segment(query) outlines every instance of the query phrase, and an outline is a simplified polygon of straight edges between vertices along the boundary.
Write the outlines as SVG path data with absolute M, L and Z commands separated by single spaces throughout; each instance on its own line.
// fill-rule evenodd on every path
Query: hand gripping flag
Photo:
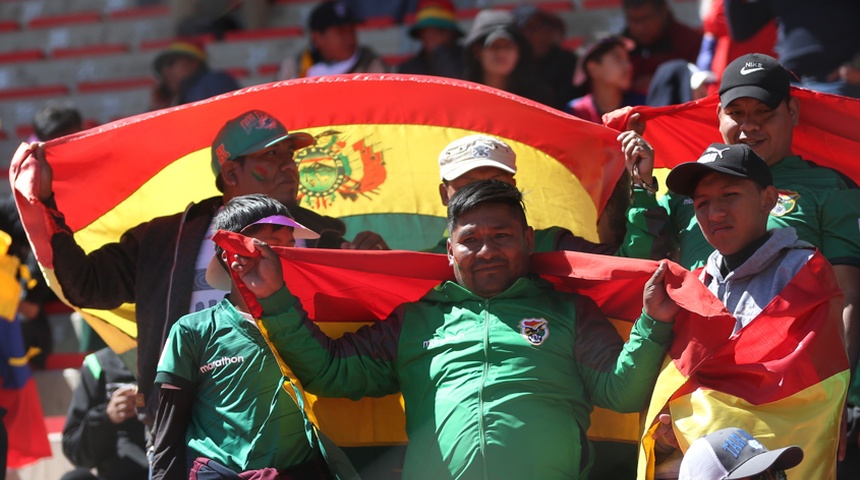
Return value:
M 653 432 L 657 415 L 668 406 L 682 449 L 704 434 L 729 426 L 745 428 L 772 450 L 792 443 L 803 447 L 806 460 L 790 473 L 801 478 L 834 478 L 836 442 L 849 375 L 847 358 L 842 344 L 841 325 L 842 296 L 828 262 L 817 252 L 780 294 L 739 335 L 732 337 L 735 320 L 694 274 L 671 262 L 665 279 L 669 295 L 682 307 L 673 329 L 675 337 L 658 380 L 645 418 L 639 478 L 653 478 Z M 282 260 L 285 282 L 314 320 L 382 320 L 399 304 L 418 300 L 437 283 L 454 278 L 444 256 L 409 252 L 330 252 L 273 247 Z M 642 310 L 642 290 L 658 264 L 653 261 L 624 259 L 570 252 L 532 254 L 531 270 L 554 283 L 556 288 L 590 296 L 606 315 L 630 326 Z M 215 239 L 227 252 L 246 254 L 254 249 L 242 235 L 220 232 Z M 596 409 L 588 436 L 600 439 L 602 412 Z M 245 289 L 242 294 L 257 317 L 262 312 L 252 294 Z M 407 272 L 401 266 L 406 264 L 416 266 Z M 317 418 L 325 426 L 329 418 Z
M 854 182 L 860 184 L 860 164 L 855 160 L 860 149 L 860 100 L 793 87 L 790 94 L 799 100 L 800 107 L 799 124 L 794 128 L 792 148 L 794 153 L 819 165 L 835 169 L 850 177 Z M 700 100 L 679 105 L 660 107 L 626 107 L 604 115 L 604 125 L 620 131 L 625 130 L 629 117 L 637 112 L 647 122 L 643 137 L 653 146 L 655 153 L 655 168 L 669 169 L 682 162 L 695 161 L 711 143 L 722 142 L 717 115 L 719 96 L 715 94 Z M 657 176 L 666 176 L 666 171 Z
M 42 458 L 46 458 L 52 455 L 37 389 L 28 364 L 33 352 L 28 352 L 24 342 L 17 311 L 22 289 L 18 279 L 20 261 L 8 253 L 8 248 L 11 242 L 9 235 L 0 230 L 0 409 L 5 410 L 2 421 L 7 432 L 9 448 L 7 458 L 7 466 L 14 469 L 26 466 Z
M 53 195 L 77 243 L 88 253 L 118 240 L 123 232 L 153 218 L 180 212 L 190 203 L 218 195 L 210 165 L 210 144 L 226 121 L 252 109 L 263 109 L 283 122 L 289 130 L 310 132 L 316 139 L 315 145 L 297 152 L 301 206 L 344 220 L 351 235 L 366 229 L 381 233 L 392 248 L 420 249 L 435 245 L 445 229 L 445 212 L 438 195 L 438 153 L 452 140 L 474 133 L 494 135 L 509 143 L 518 155 L 518 185 L 524 190 L 530 221 L 537 229 L 558 225 L 588 239 L 597 240 L 595 223 L 624 167 L 614 131 L 586 122 L 516 96 L 472 83 L 436 77 L 361 74 L 304 79 L 255 86 L 189 105 L 128 118 L 46 143 L 46 157 L 54 172 Z M 44 206 L 36 200 L 40 181 L 28 145 L 20 147 L 10 169 L 19 210 L 38 261 L 51 287 L 63 298 L 54 269 L 50 222 Z M 123 353 L 135 347 L 138 330 L 132 304 L 110 311 L 81 308 L 84 317 L 115 351 Z M 366 444 L 366 437 L 341 437 L 329 435 L 347 445 Z M 341 324 L 330 324 L 328 331 L 335 335 Z M 402 441 L 402 434 L 377 443 Z

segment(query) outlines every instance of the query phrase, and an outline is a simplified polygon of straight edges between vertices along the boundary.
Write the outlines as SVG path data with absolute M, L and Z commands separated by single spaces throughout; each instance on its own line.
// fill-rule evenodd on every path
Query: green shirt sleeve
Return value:
M 274 347 L 304 386 L 307 391 L 318 395 L 356 399 L 366 396 L 377 397 L 399 392 L 400 388 L 396 372 L 397 345 L 402 317 L 402 308 L 397 310 L 388 319 L 365 326 L 353 333 L 347 333 L 337 339 L 330 338 L 309 318 L 295 297 L 285 287 L 268 298 L 259 300 L 264 311 L 261 320 Z
M 673 324 L 658 322 L 643 312 L 634 324 L 628 341 L 623 343 L 615 328 L 603 315 L 591 299 L 577 300 L 576 322 L 577 336 L 575 348 L 578 369 L 588 392 L 595 405 L 619 412 L 637 412 L 646 406 L 661 366 L 666 349 L 671 342 Z
M 191 322 L 186 321 L 187 317 L 183 317 L 172 326 L 170 331 L 157 367 L 155 384 L 170 384 L 188 390 L 193 390 L 198 380 L 199 366 L 199 346 L 200 336 L 191 326 Z
M 669 232 L 668 227 L 669 215 L 666 209 L 657 202 L 656 198 L 645 190 L 636 188 L 633 194 L 633 203 L 627 211 L 627 230 L 623 242 L 615 255 L 630 258 L 655 259 L 665 258 L 669 252 Z
M 821 244 L 820 248 L 824 256 L 834 265 L 850 265 L 860 267 L 860 189 L 847 188 L 831 191 L 825 198 L 820 211 Z

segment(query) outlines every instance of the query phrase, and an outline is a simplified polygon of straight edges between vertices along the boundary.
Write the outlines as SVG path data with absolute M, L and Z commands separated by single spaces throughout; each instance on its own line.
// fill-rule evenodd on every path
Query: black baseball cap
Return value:
M 763 187 L 771 186 L 773 182 L 772 175 L 766 162 L 746 144 L 729 145 L 717 143 L 713 143 L 705 150 L 697 161 L 683 163 L 673 168 L 666 179 L 667 186 L 672 192 L 692 197 L 697 185 L 702 178 L 709 173 L 716 172 L 753 180 Z
M 721 104 L 724 108 L 735 99 L 746 97 L 753 98 L 762 102 L 772 109 L 777 108 L 781 102 L 790 97 L 790 84 L 793 76 L 774 58 L 764 54 L 753 53 L 739 57 L 730 63 L 724 70 L 719 90 Z
M 361 19 L 356 15 L 346 2 L 342 1 L 326 1 L 317 5 L 312 11 L 309 18 L 309 28 L 313 31 L 323 31 L 332 26 L 347 25 L 353 25 L 361 23 Z

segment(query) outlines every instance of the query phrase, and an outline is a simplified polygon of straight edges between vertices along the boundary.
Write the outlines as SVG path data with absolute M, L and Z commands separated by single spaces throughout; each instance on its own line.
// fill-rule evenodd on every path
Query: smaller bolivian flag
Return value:
M 20 321 L 16 316 L 22 288 L 18 279 L 20 263 L 18 258 L 8 254 L 8 248 L 12 240 L 7 233 L 0 231 L 0 408 L 6 411 L 2 419 L 8 438 L 7 466 L 14 469 L 24 467 L 52 455 L 37 388 L 27 361 L 33 352 L 28 352 L 24 342 Z
M 273 250 L 281 256 L 285 282 L 311 318 L 320 326 L 331 323 L 383 321 L 398 305 L 418 300 L 440 282 L 455 279 L 446 255 L 412 252 L 382 252 L 326 251 L 272 246 Z M 578 293 L 592 298 L 620 332 L 629 331 L 641 312 L 644 285 L 658 267 L 658 262 L 572 252 L 533 253 L 530 261 L 531 271 L 549 280 L 560 290 Z M 685 331 L 692 322 L 700 324 L 708 331 L 707 318 L 729 315 L 723 306 L 692 273 L 668 260 L 669 270 L 666 275 L 667 291 L 685 310 L 678 316 L 674 331 Z M 596 407 L 592 414 L 588 437 L 593 440 L 630 441 L 637 442 L 640 436 L 638 415 L 623 415 Z M 355 417 L 340 416 L 335 412 L 327 411 L 314 418 L 324 432 L 361 428 Z M 229 253 L 247 254 L 254 249 L 247 237 L 221 231 L 213 239 Z M 262 313 L 254 296 L 236 281 L 244 297 L 256 318 Z M 399 425 L 406 424 L 401 411 L 396 416 L 389 412 L 389 418 Z M 402 265 L 412 265 L 407 270 Z
M 791 281 L 750 324 L 731 337 L 736 320 L 727 314 L 688 324 L 688 328 L 675 330 L 676 335 L 667 361 L 658 379 L 647 414 L 639 459 L 638 479 L 654 479 L 654 442 L 651 436 L 658 415 L 668 407 L 678 441 L 684 452 L 696 438 L 723 428 L 734 427 L 745 429 L 770 449 L 798 444 L 804 451 L 804 462 L 787 472 L 789 478 L 812 479 L 835 479 L 836 458 L 839 430 L 850 374 L 842 336 L 843 297 L 830 265 L 817 251 Z
M 792 148 L 794 153 L 821 166 L 837 169 L 860 185 L 860 164 L 857 160 L 857 153 L 860 149 L 860 100 L 841 96 L 816 92 L 804 88 L 791 87 L 791 95 L 799 101 L 799 124 L 793 129 Z M 636 106 L 619 109 L 604 116 L 604 125 L 619 131 L 625 130 L 629 116 L 638 112 L 647 123 L 643 137 L 655 148 L 655 167 L 669 169 L 683 162 L 695 161 L 711 143 L 722 142 L 717 114 L 719 96 L 715 94 L 705 98 L 684 104 L 661 107 Z

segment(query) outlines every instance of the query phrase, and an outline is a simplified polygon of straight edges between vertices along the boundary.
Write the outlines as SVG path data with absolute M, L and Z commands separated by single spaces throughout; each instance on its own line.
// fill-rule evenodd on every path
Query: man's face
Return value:
M 662 36 L 666 29 L 669 16 L 669 10 L 665 5 L 658 7 L 651 4 L 645 4 L 638 7 L 630 7 L 624 9 L 625 18 L 631 38 L 635 41 L 638 46 L 647 47 L 651 46 L 657 42 Z
M 730 144 L 746 143 L 771 166 L 777 163 L 791 154 L 792 132 L 799 119 L 799 102 L 792 97 L 788 102 L 781 102 L 777 109 L 772 109 L 760 101 L 749 97 L 742 97 L 731 102 L 726 106 L 718 105 L 718 117 L 722 136 L 725 143 Z
M 318 50 L 322 57 L 327 62 L 338 62 L 346 60 L 354 55 L 358 46 L 355 25 L 349 24 L 343 25 L 331 26 L 322 31 L 312 31 L 312 41 Z
M 471 170 L 454 179 L 444 183 L 440 184 L 440 195 L 443 205 L 447 206 L 450 200 L 459 190 L 468 185 L 477 181 L 484 180 L 498 180 L 515 186 L 516 182 L 512 174 L 499 168 L 486 166 Z
M 298 169 L 293 157 L 295 150 L 292 141 L 284 141 L 260 151 L 245 156 L 244 164 L 236 164 L 234 170 L 236 177 L 236 190 L 235 195 L 258 193 L 265 194 L 288 206 L 295 205 L 299 186 L 299 180 Z
M 693 197 L 693 202 L 697 220 L 707 241 L 724 256 L 736 253 L 766 233 L 768 216 L 777 201 L 777 190 L 771 186 L 763 189 L 752 180 L 715 172 L 708 174 L 700 180 L 696 187 Z
M 448 242 L 448 257 L 454 271 L 458 283 L 477 295 L 487 298 L 500 294 L 528 272 L 529 256 L 533 250 L 533 229 L 525 224 L 516 214 L 513 208 L 507 205 L 488 203 L 477 207 L 461 216 L 454 227 Z

